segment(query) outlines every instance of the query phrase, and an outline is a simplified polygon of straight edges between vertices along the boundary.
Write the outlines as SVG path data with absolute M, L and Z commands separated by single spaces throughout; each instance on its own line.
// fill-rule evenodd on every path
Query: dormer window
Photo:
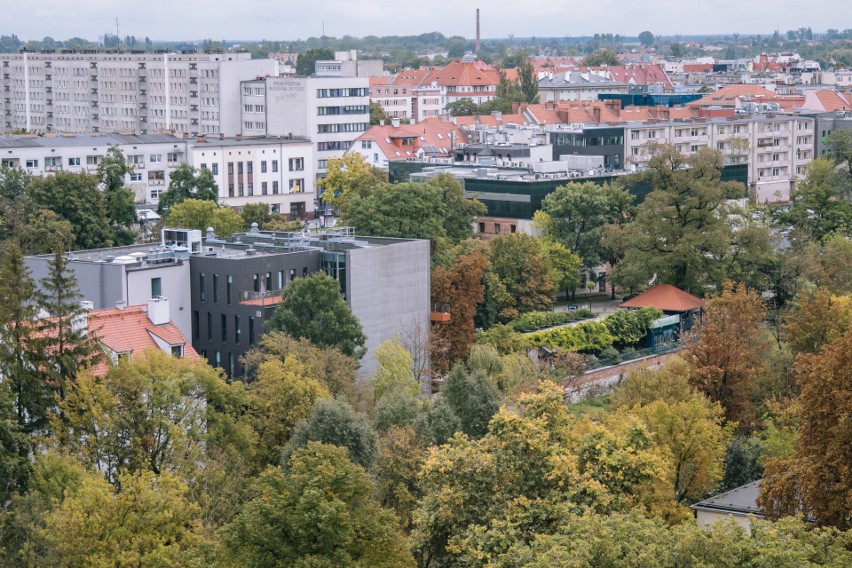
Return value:
M 178 358 L 183 358 L 184 348 L 183 344 L 178 344 L 176 345 L 171 345 L 171 355 Z

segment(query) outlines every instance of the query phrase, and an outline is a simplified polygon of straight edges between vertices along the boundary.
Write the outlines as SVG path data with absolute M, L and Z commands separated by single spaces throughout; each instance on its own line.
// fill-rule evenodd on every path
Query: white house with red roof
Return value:
M 86 315 L 87 333 L 95 340 L 104 353 L 106 359 L 91 369 L 95 375 L 102 376 L 107 372 L 110 363 L 115 365 L 120 358 L 130 357 L 147 350 L 158 349 L 172 356 L 194 360 L 200 358 L 191 343 L 169 318 L 169 300 L 165 298 L 152 298 L 147 304 L 131 306 L 119 305 L 113 308 L 89 311 Z
M 606 71 L 607 77 L 613 81 L 627 85 L 632 92 L 652 93 L 656 94 L 674 91 L 674 86 L 666 73 L 659 65 L 650 63 L 635 63 L 626 65 L 614 66 L 609 66 Z
M 410 125 L 402 125 L 399 119 L 392 119 L 391 124 L 374 126 L 357 138 L 349 151 L 361 154 L 368 163 L 376 167 L 387 169 L 389 161 L 398 161 L 420 159 L 432 159 L 439 162 L 452 161 L 453 152 L 455 148 L 468 143 L 465 133 L 458 125 L 434 117 L 419 123 Z

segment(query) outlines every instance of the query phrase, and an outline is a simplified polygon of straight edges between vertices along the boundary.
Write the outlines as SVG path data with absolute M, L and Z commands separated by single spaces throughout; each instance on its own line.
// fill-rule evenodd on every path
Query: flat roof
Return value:
M 136 134 L 130 135 L 109 133 L 109 134 L 94 135 L 90 134 L 78 135 L 34 136 L 19 135 L 0 137 L 0 148 L 42 148 L 65 147 L 121 145 L 146 144 L 175 144 L 188 141 L 175 136 L 164 134 Z
M 691 505 L 692 510 L 703 510 L 707 511 L 746 514 L 753 514 L 760 517 L 760 511 L 756 502 L 759 495 L 761 480 L 752 482 L 730 490 L 710 498 Z

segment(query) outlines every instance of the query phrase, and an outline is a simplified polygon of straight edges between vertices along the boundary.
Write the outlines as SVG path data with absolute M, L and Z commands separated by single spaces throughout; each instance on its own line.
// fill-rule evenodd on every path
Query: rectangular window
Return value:
M 234 340 L 236 344 L 240 343 L 241 334 L 240 323 L 240 316 L 235 314 L 234 319 Z
M 194 339 L 199 339 L 200 333 L 200 314 L 198 310 L 193 311 L 192 324 L 192 333 Z
M 283 271 L 278 271 L 277 276 L 278 274 L 278 289 L 281 290 L 284 288 L 284 271 L 282 270 Z
M 35 160 L 26 160 L 26 167 L 29 168 L 38 168 L 38 161 L 37 159 Z
M 267 195 L 268 191 L 268 183 L 264 181 L 265 182 L 261 182 L 261 194 L 263 195 Z
M 205 274 L 200 272 L 199 277 L 199 302 L 205 302 Z
M 226 276 L 226 301 L 228 305 L 232 305 L 232 286 L 233 280 L 231 275 Z
M 279 192 L 279 182 L 277 181 L 273 181 L 272 184 L 272 194 L 276 196 Z
M 289 189 L 291 193 L 299 193 L 303 192 L 304 188 L 304 179 L 290 179 L 289 182 Z
M 248 319 L 249 342 L 249 344 L 254 346 L 255 340 L 254 317 L 249 316 Z
M 229 175 L 233 175 L 234 173 L 234 163 L 232 162 L 228 162 L 227 167 L 228 173 Z
M 221 339 L 223 343 L 227 343 L 227 314 L 220 314 L 221 332 Z
M 219 295 L 218 290 L 219 278 L 217 274 L 213 274 L 212 284 L 213 286 L 213 300 L 214 304 L 219 304 Z
M 81 158 L 78 157 L 74 158 L 69 158 L 68 161 L 68 165 L 71 166 L 80 166 L 80 159 Z
M 272 279 L 272 273 L 268 271 L 265 275 L 265 286 L 266 286 L 265 290 L 268 291 L 273 290 Z
M 244 170 L 244 163 L 242 162 L 238 162 L 237 165 L 237 171 L 238 175 L 242 175 Z
M 308 267 L 303 267 L 303 271 L 302 275 L 303 277 L 307 277 L 308 275 Z
M 278 172 L 278 160 L 272 160 L 272 172 Z
M 152 163 L 161 163 L 162 161 L 162 155 L 160 154 L 151 154 L 148 160 Z
M 290 282 L 291 282 L 296 279 L 296 271 L 295 269 L 291 269 L 290 272 Z
M 218 163 L 213 163 L 212 166 L 212 174 L 214 175 L 218 175 Z
M 261 169 L 261 173 L 266 173 L 267 171 L 267 161 L 261 161 L 260 164 Z
M 259 274 L 254 274 L 253 277 L 253 291 L 256 292 L 260 292 L 260 278 Z
M 207 337 L 208 341 L 212 341 L 213 339 L 212 322 L 212 313 L 208 312 L 207 315 Z
M 151 279 L 151 298 L 157 298 L 162 296 L 162 282 L 160 277 L 156 277 Z
M 304 171 L 304 158 L 291 158 L 288 162 L 289 167 L 289 171 Z

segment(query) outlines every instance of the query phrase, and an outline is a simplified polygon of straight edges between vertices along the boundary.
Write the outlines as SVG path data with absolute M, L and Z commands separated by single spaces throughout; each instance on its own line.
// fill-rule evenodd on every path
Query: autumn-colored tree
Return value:
M 267 465 L 278 463 L 285 445 L 292 435 L 297 424 L 309 416 L 316 400 L 332 398 L 330 392 L 319 382 L 307 374 L 307 368 L 294 355 L 282 362 L 273 360 L 262 363 L 257 369 L 256 380 L 249 385 L 250 415 L 258 437 L 257 460 L 261 469 Z
M 374 400 L 378 401 L 387 394 L 398 393 L 412 398 L 418 394 L 419 386 L 412 370 L 411 355 L 405 350 L 398 337 L 382 343 L 376 350 L 376 357 L 378 365 L 376 373 L 372 379 L 374 394 Z
M 852 423 L 849 418 L 852 407 L 852 366 L 849 361 L 852 350 L 852 330 L 847 332 L 815 354 L 801 356 L 796 363 L 796 376 L 801 388 L 799 411 L 801 423 L 793 455 L 785 459 L 770 460 L 766 465 L 758 503 L 767 514 L 774 517 L 803 513 L 821 525 L 830 525 L 846 531 L 852 527 Z
M 767 347 L 757 332 L 764 317 L 765 309 L 759 297 L 744 286 L 727 282 L 721 295 L 711 300 L 703 317 L 703 325 L 687 338 L 684 358 L 691 364 L 690 381 L 694 388 L 708 396 L 712 401 L 719 402 L 725 410 L 726 418 L 744 427 L 749 425 L 755 416 L 751 398 L 754 391 L 753 377 L 761 365 L 763 351 Z
M 852 326 L 852 297 L 848 296 L 840 297 L 832 295 L 826 288 L 818 288 L 814 290 L 801 290 L 798 299 L 798 306 L 786 316 L 783 328 L 785 342 L 790 346 L 794 353 L 816 353 L 825 345 L 834 341 Z
M 395 426 L 379 437 L 376 465 L 377 497 L 381 506 L 395 511 L 399 517 L 403 528 L 409 529 L 413 521 L 413 513 L 420 495 L 418 476 L 426 457 L 427 453 L 413 428 L 409 426 Z
M 326 176 L 317 182 L 317 187 L 321 197 L 324 202 L 336 207 L 344 206 L 353 196 L 365 197 L 374 187 L 387 181 L 386 173 L 381 170 L 370 165 L 360 153 L 351 152 L 343 155 L 342 157 L 328 160 Z
M 432 271 L 431 284 L 431 293 L 433 306 L 449 306 L 450 322 L 436 322 L 433 327 L 432 367 L 436 372 L 443 373 L 448 372 L 453 363 L 466 357 L 474 338 L 476 307 L 484 300 L 485 290 L 482 280 L 488 259 L 484 253 L 478 250 L 474 250 L 469 253 L 457 255 L 449 267 L 438 266 Z

